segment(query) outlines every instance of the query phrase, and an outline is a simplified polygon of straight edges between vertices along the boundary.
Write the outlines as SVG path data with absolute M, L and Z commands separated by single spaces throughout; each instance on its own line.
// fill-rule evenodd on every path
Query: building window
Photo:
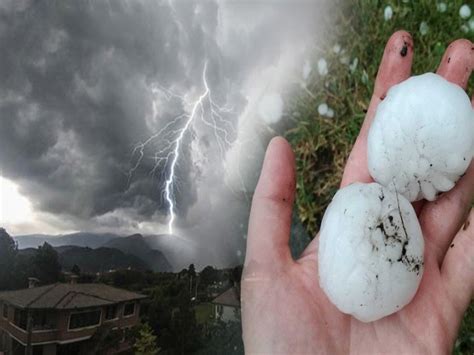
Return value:
M 100 324 L 101 310 L 93 310 L 95 311 L 90 311 L 78 313 L 74 313 L 70 315 L 69 324 L 69 330 L 71 330 L 83 328 L 96 326 Z
M 51 330 L 56 329 L 57 325 L 57 313 L 53 311 L 36 310 L 31 312 L 33 323 L 33 331 L 40 330 Z
M 135 314 L 135 303 L 127 303 L 126 305 L 125 303 L 123 314 L 124 317 L 131 316 Z
M 7 304 L 3 304 L 2 309 L 3 318 L 8 319 L 8 306 Z
M 106 307 L 105 319 L 108 320 L 116 319 L 117 317 L 117 305 L 112 305 Z
M 18 327 L 24 330 L 28 329 L 27 328 L 27 320 L 28 316 L 26 311 L 25 310 L 17 309 L 16 307 L 14 314 L 14 321 L 13 323 Z

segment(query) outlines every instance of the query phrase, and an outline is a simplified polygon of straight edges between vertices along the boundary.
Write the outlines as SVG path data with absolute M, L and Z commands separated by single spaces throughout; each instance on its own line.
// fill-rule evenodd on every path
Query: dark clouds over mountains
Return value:
M 236 130 L 249 99 L 245 92 L 245 84 L 258 68 L 276 65 L 283 44 L 291 42 L 292 38 L 312 29 L 311 12 L 319 7 L 313 2 L 279 2 L 275 4 L 237 5 L 231 2 L 195 1 L 4 1 L 0 4 L 0 46 L 3 50 L 0 59 L 0 174 L 18 184 L 22 193 L 32 201 L 36 209 L 60 218 L 62 227 L 71 230 L 135 231 L 165 225 L 168 217 L 161 189 L 167 170 L 150 177 L 149 172 L 153 168 L 152 151 L 147 151 L 142 164 L 128 185 L 128 172 L 131 167 L 133 148 L 187 109 L 180 100 L 159 100 L 159 114 L 153 115 L 154 84 L 194 98 L 202 89 L 202 69 L 208 60 L 208 80 L 217 102 L 234 107 L 231 119 Z M 189 231 L 195 241 L 206 243 L 228 236 L 222 247 L 235 257 L 235 249 L 242 249 L 249 199 L 231 194 L 223 182 L 225 169 L 212 128 L 200 124 L 185 137 L 176 174 L 179 178 L 179 187 L 175 192 L 178 228 Z M 234 142 L 239 136 L 235 134 L 231 138 Z

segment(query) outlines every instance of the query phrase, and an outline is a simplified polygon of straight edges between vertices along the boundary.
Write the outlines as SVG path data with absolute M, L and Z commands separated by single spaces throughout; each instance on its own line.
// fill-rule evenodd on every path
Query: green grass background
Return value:
M 435 71 L 447 46 L 454 40 L 460 38 L 474 39 L 474 31 L 464 32 L 468 23 L 459 16 L 459 9 L 464 3 L 468 3 L 474 13 L 474 1 L 446 1 L 447 8 L 444 13 L 438 11 L 437 5 L 438 1 L 392 1 L 358 0 L 356 1 L 337 1 L 332 3 L 333 8 L 331 12 L 335 17 L 322 37 L 327 39 L 324 46 L 316 50 L 311 65 L 313 69 L 307 81 L 306 89 L 302 90 L 290 104 L 291 118 L 296 121 L 295 127 L 287 132 L 286 136 L 295 150 L 298 176 L 297 185 L 297 213 L 310 235 L 315 235 L 319 227 L 323 213 L 338 187 L 346 159 L 355 140 L 369 104 L 379 63 L 381 59 L 386 42 L 392 33 L 402 28 L 411 33 L 414 39 L 415 53 L 412 73 L 418 74 L 430 71 Z M 466 313 L 454 350 L 455 354 L 474 354 L 474 302 Z M 318 105 L 325 102 L 335 110 L 335 118 L 327 118 L 320 116 L 317 111 Z M 328 63 L 329 73 L 325 76 L 319 76 L 317 69 L 317 61 L 324 57 Z M 384 21 L 384 9 L 389 4 L 393 10 L 393 17 L 388 21 Z M 343 57 L 348 57 L 351 63 L 357 58 L 358 63 L 355 68 L 340 62 Z M 429 29 L 425 35 L 420 32 L 420 24 L 425 21 Z M 335 44 L 339 44 L 345 52 L 337 54 L 332 49 Z M 468 86 L 468 93 L 473 94 L 473 80 L 472 76 Z

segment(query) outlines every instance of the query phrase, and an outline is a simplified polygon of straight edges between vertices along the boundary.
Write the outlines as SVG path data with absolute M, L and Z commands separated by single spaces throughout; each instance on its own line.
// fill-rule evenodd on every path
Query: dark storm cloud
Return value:
M 178 2 L 174 8 L 163 2 L 107 1 L 98 2 L 60 1 L 27 2 L 22 10 L 13 2 L 0 10 L 0 45 L 4 50 L 0 60 L 0 123 L 0 164 L 3 175 L 20 183 L 22 189 L 42 210 L 54 213 L 64 213 L 83 218 L 104 214 L 118 208 L 135 208 L 144 219 L 165 207 L 158 187 L 163 182 L 150 180 L 148 173 L 152 167 L 152 159 L 144 159 L 142 168 L 136 173 L 128 189 L 126 172 L 130 167 L 131 150 L 137 141 L 145 139 L 152 133 L 144 120 L 151 110 L 150 83 L 157 82 L 166 87 L 174 86 L 178 89 L 199 84 L 207 46 L 213 48 L 211 33 L 215 30 L 217 7 L 212 1 L 198 6 L 188 1 Z M 180 178 L 180 187 L 176 194 L 179 211 L 183 215 L 196 198 L 196 186 L 193 182 L 192 162 L 189 148 L 183 150 L 177 172 Z M 156 125 L 164 125 L 174 113 L 184 109 L 174 102 Z
M 140 155 L 132 152 L 137 143 L 143 142 L 183 112 L 189 112 L 189 105 L 175 97 L 155 96 L 152 89 L 157 84 L 189 99 L 199 96 L 203 91 L 202 72 L 207 61 L 207 79 L 216 103 L 233 109 L 222 116 L 230 121 L 228 140 L 240 142 L 231 148 L 217 139 L 215 130 L 199 121 L 184 138 L 176 171 L 177 180 L 174 191 L 177 217 L 174 232 L 198 246 L 196 265 L 216 264 L 224 267 L 243 260 L 250 197 L 267 142 L 274 133 L 254 111 L 261 96 L 275 90 L 284 96 L 284 88 L 292 79 L 288 68 L 298 66 L 319 21 L 323 6 L 311 0 L 266 1 L 110 0 L 62 1 L 2 0 L 0 4 L 0 47 L 4 49 L 0 61 L 0 174 L 18 184 L 22 193 L 34 203 L 36 211 L 44 211 L 41 222 L 59 231 L 74 230 L 105 232 L 154 234 L 167 231 L 168 212 L 163 193 L 163 183 L 169 172 L 169 165 L 161 165 L 152 178 L 153 153 L 163 147 L 163 138 L 146 147 L 143 160 L 130 179 L 128 173 Z M 158 102 L 158 114 L 153 116 L 152 103 Z M 230 154 L 237 145 L 239 154 Z

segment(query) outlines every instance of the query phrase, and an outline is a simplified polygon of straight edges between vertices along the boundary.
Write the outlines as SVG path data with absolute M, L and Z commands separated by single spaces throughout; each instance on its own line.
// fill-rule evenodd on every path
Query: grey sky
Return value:
M 184 137 L 176 170 L 177 183 L 173 191 L 176 202 L 176 233 L 201 245 L 211 245 L 203 259 L 222 265 L 235 262 L 243 249 L 249 203 L 266 143 L 278 124 L 267 124 L 263 113 L 276 108 L 261 107 L 262 99 L 269 95 L 280 97 L 285 102 L 288 88 L 298 81 L 303 61 L 316 44 L 318 16 L 322 15 L 322 5 L 316 1 L 116 1 L 10 1 L 0 3 L 0 45 L 4 50 L 0 60 L 0 175 L 18 185 L 21 193 L 29 199 L 41 217 L 41 221 L 11 226 L 16 234 L 35 231 L 41 233 L 46 225 L 60 232 L 73 230 L 108 231 L 124 234 L 139 232 L 147 234 L 167 232 L 168 205 L 163 198 L 163 187 L 169 172 L 169 164 L 161 164 L 152 177 L 153 155 L 167 145 L 163 138 L 146 147 L 143 160 L 129 181 L 127 174 L 136 161 L 132 148 L 157 132 L 177 116 L 189 112 L 192 103 L 203 90 L 202 74 L 204 65 L 208 63 L 206 76 L 216 104 L 226 109 L 219 124 L 228 134 L 226 143 L 222 132 L 197 119 Z M 185 121 L 177 120 L 173 127 L 179 129 Z M 169 96 L 170 92 L 183 96 L 185 100 Z

